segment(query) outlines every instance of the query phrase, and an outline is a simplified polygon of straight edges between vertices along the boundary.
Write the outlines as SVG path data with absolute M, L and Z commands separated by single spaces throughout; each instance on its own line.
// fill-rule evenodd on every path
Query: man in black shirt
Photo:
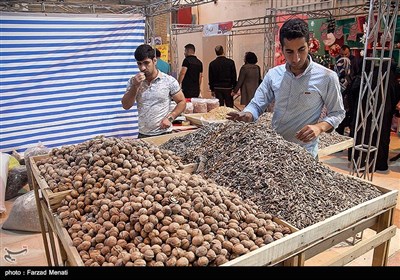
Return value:
M 203 65 L 201 61 L 195 56 L 195 46 L 192 44 L 188 44 L 184 47 L 186 52 L 184 52 L 185 58 L 183 61 L 181 70 L 178 78 L 178 82 L 180 83 L 183 92 L 186 98 L 195 98 L 199 97 L 202 79 Z
M 232 92 L 235 87 L 237 83 L 237 76 L 235 64 L 233 60 L 225 57 L 223 47 L 219 45 L 215 47 L 215 52 L 218 57 L 209 64 L 209 84 L 212 95 L 219 99 L 220 106 L 225 106 L 233 108 L 234 102 Z

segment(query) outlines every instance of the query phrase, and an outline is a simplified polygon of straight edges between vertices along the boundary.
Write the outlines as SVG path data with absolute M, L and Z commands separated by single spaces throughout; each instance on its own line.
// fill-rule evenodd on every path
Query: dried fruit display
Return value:
M 236 194 L 198 175 L 183 173 L 181 160 L 170 151 L 164 150 L 139 140 L 100 137 L 80 144 L 53 149 L 50 157 L 36 162 L 40 172 L 54 192 L 71 189 L 70 194 L 65 197 L 57 211 L 59 217 L 66 228 L 85 265 L 94 266 L 217 266 L 283 237 L 290 233 L 290 229 L 273 221 L 271 215 L 260 210 L 254 203 L 245 201 Z
M 341 135 L 335 131 L 334 131 L 330 133 L 324 133 L 320 134 L 318 147 L 319 149 L 323 149 L 330 146 L 346 141 L 353 138 Z M 272 114 L 273 113 L 267 112 L 263 114 L 258 118 L 257 123 L 264 124 L 269 127 L 271 126 Z
M 316 223 L 361 203 L 379 196 L 381 192 L 371 184 L 357 180 L 333 171 L 315 159 L 300 146 L 287 141 L 263 123 L 243 123 L 230 121 L 225 123 L 207 125 L 195 132 L 178 138 L 174 138 L 165 143 L 160 147 L 172 150 L 186 162 L 199 162 L 198 173 L 238 193 L 242 198 L 252 201 L 263 210 L 287 221 L 300 229 Z

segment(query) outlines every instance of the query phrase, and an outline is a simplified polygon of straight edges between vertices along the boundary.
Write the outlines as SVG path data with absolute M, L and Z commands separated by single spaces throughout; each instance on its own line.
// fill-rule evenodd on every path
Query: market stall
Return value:
M 387 255 L 390 238 L 395 235 L 395 226 L 392 226 L 392 218 L 398 192 L 380 188 L 362 180 L 347 176 L 349 178 L 339 177 L 346 181 L 345 185 L 350 188 L 352 183 L 376 189 L 377 193 L 369 199 L 364 192 L 363 196 L 366 200 L 325 219 L 305 226 L 299 230 L 283 219 L 275 219 L 269 223 L 275 223 L 271 229 L 282 227 L 268 242 L 257 248 L 246 250 L 239 246 L 235 254 L 230 251 L 234 258 L 226 261 L 217 262 L 213 265 L 273 265 L 281 263 L 285 265 L 304 265 L 304 261 L 326 250 L 334 245 L 367 228 L 375 230 L 378 234 L 355 245 L 350 252 L 343 253 L 334 260 L 328 260 L 335 265 L 343 265 L 365 252 L 375 248 L 373 261 L 373 265 L 384 265 L 387 260 Z M 79 199 L 79 193 L 84 190 L 74 190 L 73 186 L 80 187 L 79 177 L 86 177 L 87 183 L 94 184 L 97 179 L 95 173 L 91 172 L 92 176 L 87 178 L 81 166 L 78 175 L 72 176 L 73 180 L 69 181 L 64 177 L 59 177 L 59 183 L 55 184 L 56 176 L 52 170 L 59 169 L 58 173 L 64 174 L 57 160 L 53 162 L 48 158 L 41 156 L 31 158 L 32 172 L 35 179 L 34 186 L 41 219 L 42 230 L 47 223 L 48 234 L 43 229 L 43 234 L 49 264 L 88 265 L 96 263 L 98 259 L 104 261 L 103 257 L 99 256 L 97 250 L 101 251 L 104 245 L 97 245 L 89 251 L 90 243 L 81 245 L 87 234 L 95 236 L 100 241 L 105 242 L 103 238 L 91 230 L 96 231 L 100 230 L 95 220 L 88 221 L 101 212 L 92 212 L 94 215 L 87 215 L 95 206 L 89 205 L 98 205 L 97 199 L 101 192 L 86 191 L 85 198 Z M 81 157 L 72 146 L 65 151 L 58 150 L 53 152 L 53 158 L 59 157 L 64 162 L 74 163 Z M 98 175 L 101 169 L 109 172 L 109 176 L 114 176 L 115 172 L 126 172 L 111 163 L 103 165 L 109 159 L 98 157 L 94 167 Z M 124 154 L 130 151 L 125 142 L 116 145 L 112 144 L 113 139 L 97 139 L 96 145 L 105 148 L 118 147 L 120 152 Z M 185 196 L 177 196 L 178 192 L 172 191 L 173 197 L 168 197 L 169 205 L 184 204 L 180 199 Z M 102 207 L 100 211 L 114 207 L 121 209 L 125 213 L 135 213 L 116 202 L 106 207 Z M 127 241 L 118 241 L 122 251 L 126 251 Z M 119 229 L 117 215 L 113 218 L 107 218 Z M 153 264 L 152 260 L 154 256 L 149 253 L 147 263 Z M 184 166 L 178 163 L 172 170 L 183 169 Z M 170 154 L 165 158 L 172 162 L 176 159 Z M 206 205 L 192 206 L 198 209 L 207 209 Z M 119 214 L 119 222 L 124 221 L 126 215 Z M 113 260 L 122 264 L 123 260 L 118 260 L 119 252 Z M 107 173 L 103 173 L 105 180 L 100 178 L 104 186 L 106 182 Z M 140 144 L 133 144 L 141 147 L 143 155 L 148 154 Z M 160 151 L 155 147 L 149 147 L 149 151 Z M 139 175 L 134 175 L 135 180 L 141 180 Z M 137 265 L 143 265 L 147 262 L 138 261 Z M 142 184 L 147 184 L 151 182 L 146 179 Z M 235 232 L 230 230 L 233 235 L 229 238 L 234 238 Z M 90 146 L 86 142 L 83 146 L 86 148 Z M 83 154 L 80 160 L 80 162 L 86 158 Z M 72 202 L 75 198 L 78 199 L 77 204 Z M 196 175 L 179 175 L 174 176 L 198 176 Z M 129 166 L 128 162 L 123 162 L 124 166 Z M 112 167 L 105 169 L 100 165 Z M 131 264 L 129 259 L 124 264 Z M 146 194 L 150 189 L 144 188 Z M 182 229 L 187 228 L 183 222 Z M 136 246 L 142 239 L 138 238 Z M 124 185 L 122 178 L 119 184 Z M 88 170 L 93 170 L 90 164 Z M 119 256 L 123 259 L 125 253 Z M 136 156 L 140 160 L 140 153 Z M 121 197 L 118 201 L 125 201 Z M 120 235 L 124 229 L 120 228 Z M 155 142 L 160 143 L 160 138 Z M 249 219 L 246 224 L 251 224 Z M 207 230 L 205 225 L 202 230 Z M 143 156 L 143 162 L 147 162 Z M 201 179 L 201 177 L 189 177 Z M 219 189 L 225 193 L 225 189 Z M 134 208 L 138 206 L 130 205 Z M 264 230 L 256 231 L 260 233 Z M 290 230 L 290 234 L 285 233 Z M 180 213 L 177 209 L 176 214 Z M 228 209 L 234 206 L 230 205 Z M 137 173 L 142 175 L 145 173 Z M 81 211 L 78 209 L 86 209 Z

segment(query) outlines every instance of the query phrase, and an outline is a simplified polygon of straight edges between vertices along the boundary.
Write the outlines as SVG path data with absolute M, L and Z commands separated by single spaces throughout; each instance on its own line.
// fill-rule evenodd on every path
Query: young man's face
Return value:
M 303 69 L 307 62 L 307 60 L 309 49 L 308 43 L 307 43 L 305 38 L 303 36 L 302 38 L 298 38 L 290 40 L 289 40 L 285 38 L 283 44 L 284 42 L 283 49 L 283 53 L 287 63 L 290 65 L 292 71 L 297 71 Z
M 147 58 L 141 61 L 137 61 L 138 69 L 139 67 L 140 72 L 144 73 L 146 77 L 151 76 L 153 73 L 155 69 L 156 62 L 156 58 L 150 59 L 152 58 Z
M 340 51 L 341 57 L 345 57 L 349 58 L 350 56 L 350 50 L 346 48 L 346 49 L 343 50 L 342 48 Z

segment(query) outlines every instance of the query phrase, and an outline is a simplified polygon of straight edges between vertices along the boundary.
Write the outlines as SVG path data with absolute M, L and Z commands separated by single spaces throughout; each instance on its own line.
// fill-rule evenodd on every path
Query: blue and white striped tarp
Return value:
M 138 133 L 136 105 L 132 110 L 123 110 L 120 101 L 125 91 L 129 77 L 138 72 L 134 54 L 136 47 L 144 42 L 144 17 L 135 15 L 54 15 L 50 16 L 31 14 L 0 13 L 1 28 L 0 61 L 1 68 L 0 79 L 1 102 L 0 113 L 0 152 L 9 152 L 14 149 L 22 153 L 26 148 L 36 145 L 39 141 L 48 147 L 52 147 L 80 143 L 99 135 L 122 137 L 136 137 Z

